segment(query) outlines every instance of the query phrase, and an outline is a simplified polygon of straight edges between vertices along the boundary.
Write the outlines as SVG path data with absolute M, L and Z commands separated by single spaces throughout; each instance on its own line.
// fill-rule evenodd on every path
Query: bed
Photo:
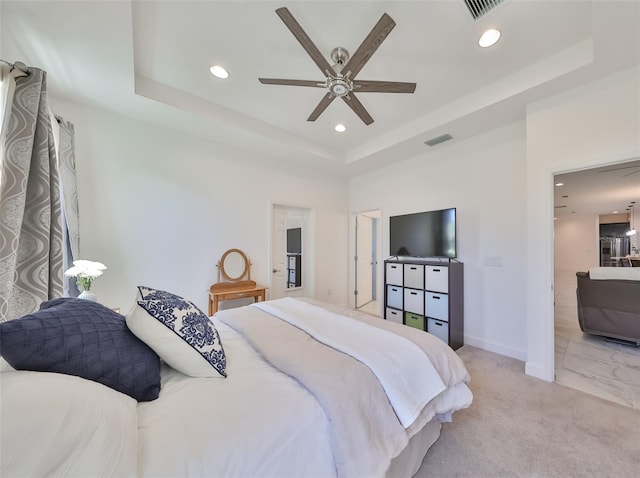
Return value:
M 31 332 L 15 333 L 16 325 L 0 324 L 1 354 L 7 359 L 0 374 L 1 476 L 176 476 L 253 477 L 412 476 L 418 470 L 427 451 L 439 436 L 441 422 L 451 420 L 452 413 L 472 404 L 468 373 L 459 357 L 444 343 L 430 334 L 341 307 L 305 299 L 280 299 L 218 312 L 214 317 L 206 319 L 214 333 L 214 346 L 204 354 L 211 358 L 199 372 L 188 369 L 174 357 L 194 348 L 138 304 L 164 310 L 172 295 L 141 296 L 126 319 L 97 304 L 58 299 L 64 307 L 89 308 L 93 325 L 99 312 L 101 323 L 125 324 L 122 333 L 130 334 L 151 360 L 149 368 L 141 364 L 148 359 L 126 357 L 126 364 L 98 371 L 99 378 L 86 378 L 50 364 L 27 367 L 17 363 L 11 343 L 14 334 L 23 338 Z M 132 389 L 104 379 L 114 369 L 133 376 Z M 184 326 L 194 317 L 191 308 L 177 320 Z M 142 331 L 135 314 L 155 329 Z M 93 360 L 95 353 L 82 359 L 95 365 L 109 359 Z M 45 305 L 44 311 L 61 306 L 59 302 Z M 203 362 L 199 352 L 188 357 Z

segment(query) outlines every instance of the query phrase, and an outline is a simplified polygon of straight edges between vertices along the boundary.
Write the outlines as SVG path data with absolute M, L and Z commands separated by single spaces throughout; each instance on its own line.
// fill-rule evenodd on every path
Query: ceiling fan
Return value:
M 285 6 L 275 11 L 322 72 L 325 77 L 324 81 L 316 81 L 285 79 L 259 78 L 260 82 L 264 84 L 326 88 L 327 92 L 306 121 L 315 121 L 336 97 L 340 97 L 356 114 L 367 125 L 373 123 L 373 119 L 355 95 L 355 93 L 375 92 L 386 93 L 413 93 L 416 87 L 416 83 L 381 81 L 355 80 L 356 76 L 395 26 L 393 19 L 386 12 L 380 19 L 353 55 L 350 57 L 348 51 L 341 47 L 334 48 L 331 53 L 331 58 L 335 63 L 332 67 Z

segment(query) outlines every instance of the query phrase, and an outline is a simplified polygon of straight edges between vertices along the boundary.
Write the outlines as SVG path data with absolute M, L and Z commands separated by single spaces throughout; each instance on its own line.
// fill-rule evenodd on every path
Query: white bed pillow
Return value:
M 219 335 L 213 323 L 201 310 L 190 301 L 176 295 L 163 292 L 163 299 L 137 300 L 132 309 L 126 316 L 126 323 L 131 332 L 151 348 L 171 367 L 191 377 L 226 377 L 226 358 Z

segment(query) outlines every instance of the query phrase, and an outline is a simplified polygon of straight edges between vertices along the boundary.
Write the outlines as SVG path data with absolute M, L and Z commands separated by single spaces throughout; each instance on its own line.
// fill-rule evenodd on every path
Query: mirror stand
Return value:
M 251 280 L 251 262 L 244 253 L 244 252 L 238 249 L 230 249 L 224 253 L 222 257 L 217 263 L 218 273 L 218 282 L 210 286 L 209 301 L 209 316 L 212 316 L 218 309 L 219 302 L 226 300 L 251 297 L 256 301 L 265 300 L 266 287 L 257 285 L 255 281 Z

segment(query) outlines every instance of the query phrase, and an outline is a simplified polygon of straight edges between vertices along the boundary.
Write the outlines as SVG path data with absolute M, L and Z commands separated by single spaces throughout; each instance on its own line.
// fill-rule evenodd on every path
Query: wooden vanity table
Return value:
M 218 269 L 218 282 L 214 284 L 210 287 L 209 301 L 209 307 L 208 312 L 210 317 L 216 313 L 220 302 L 227 300 L 252 297 L 254 302 L 266 300 L 266 291 L 267 287 L 256 284 L 256 282 L 250 279 L 250 269 L 251 263 L 243 252 L 238 249 L 231 249 L 226 251 L 217 265 Z

